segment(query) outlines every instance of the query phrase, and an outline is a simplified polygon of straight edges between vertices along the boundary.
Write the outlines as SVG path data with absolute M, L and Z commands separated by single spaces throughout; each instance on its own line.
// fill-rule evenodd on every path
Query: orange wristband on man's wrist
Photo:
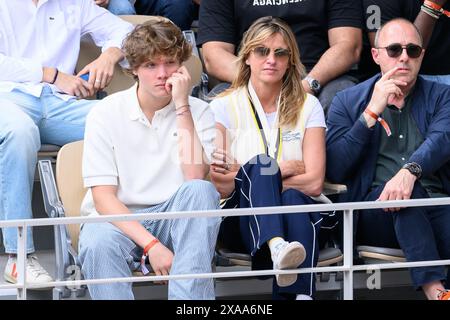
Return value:
M 148 256 L 148 251 L 155 245 L 160 241 L 156 238 L 155 238 L 147 244 L 144 248 L 142 257 L 141 258 L 141 270 L 144 275 L 145 275 L 149 273 L 149 271 L 145 265 L 145 261 L 147 256 Z
M 156 238 L 153 239 L 153 240 L 148 243 L 145 247 L 143 251 L 143 255 L 147 256 L 148 255 L 148 251 L 155 245 L 160 241 Z
M 387 136 L 391 136 L 391 131 L 389 126 L 387 122 L 382 118 L 370 110 L 371 109 L 366 108 L 364 112 L 365 113 L 369 115 L 372 118 L 381 124 L 386 132 Z

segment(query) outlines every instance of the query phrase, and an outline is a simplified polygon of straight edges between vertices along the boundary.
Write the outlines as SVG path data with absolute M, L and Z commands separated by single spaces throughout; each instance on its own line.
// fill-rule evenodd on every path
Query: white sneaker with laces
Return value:
M 300 243 L 296 241 L 290 242 L 282 241 L 275 247 L 272 253 L 273 266 L 274 270 L 278 270 L 295 269 L 305 260 L 306 256 L 306 252 L 304 246 Z M 280 274 L 276 275 L 276 279 L 278 286 L 283 287 L 289 286 L 296 282 L 297 278 L 297 274 Z
M 39 263 L 36 255 L 32 254 L 29 254 L 26 261 L 26 282 L 29 284 L 41 284 L 53 281 L 52 277 L 49 274 Z M 17 283 L 18 272 L 17 267 L 17 257 L 9 257 L 4 273 L 4 279 L 8 282 L 13 283 Z

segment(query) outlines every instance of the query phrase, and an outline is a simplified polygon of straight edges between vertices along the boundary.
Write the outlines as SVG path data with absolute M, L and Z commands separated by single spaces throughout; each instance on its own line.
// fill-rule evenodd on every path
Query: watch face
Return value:
M 311 83 L 312 88 L 316 90 L 318 90 L 320 87 L 320 85 L 318 81 L 317 80 L 313 80 Z

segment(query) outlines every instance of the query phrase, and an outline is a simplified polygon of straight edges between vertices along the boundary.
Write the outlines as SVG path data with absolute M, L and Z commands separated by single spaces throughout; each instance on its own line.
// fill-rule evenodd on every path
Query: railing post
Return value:
M 344 210 L 343 225 L 343 237 L 344 245 L 343 243 L 344 251 L 344 266 L 349 269 L 343 272 L 343 278 L 344 300 L 353 300 L 353 245 L 353 210 Z
M 18 235 L 17 260 L 18 284 L 23 285 L 17 289 L 17 300 L 26 300 L 27 295 L 26 284 L 25 286 L 26 278 L 26 261 L 27 255 L 26 251 L 27 235 L 27 227 L 22 225 L 23 226 L 18 226 Z

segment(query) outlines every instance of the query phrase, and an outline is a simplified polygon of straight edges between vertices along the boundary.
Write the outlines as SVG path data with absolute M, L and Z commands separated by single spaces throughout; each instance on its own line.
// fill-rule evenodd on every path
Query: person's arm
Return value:
M 121 50 L 122 42 L 133 28 L 133 25 L 116 16 L 108 11 L 98 7 L 93 0 L 83 1 L 81 8 L 82 12 L 81 17 L 81 36 L 89 34 L 96 45 L 102 48 L 102 54 L 96 59 L 84 67 L 76 76 L 89 73 L 89 83 L 94 86 L 95 90 L 100 90 L 106 87 L 111 81 L 114 71 L 115 65 L 123 60 L 124 56 Z
M 330 47 L 328 49 L 322 56 L 309 73 L 309 76 L 319 81 L 322 86 L 348 71 L 352 66 L 354 64 L 358 62 L 362 49 L 362 30 L 354 27 L 337 27 L 328 30 L 329 43 Z M 306 80 L 303 80 L 303 86 L 307 92 L 312 93 L 310 88 Z
M 427 48 L 437 20 L 426 13 L 420 10 L 418 14 L 413 22 L 420 32 L 422 36 L 423 40 L 423 48 Z M 369 40 L 372 47 L 375 47 L 375 39 L 376 31 L 369 31 L 368 34 Z M 442 6 L 446 4 L 447 0 L 432 0 L 437 4 Z M 386 14 L 386 11 L 389 13 L 396 9 L 388 7 L 386 10 L 381 9 L 382 14 Z M 401 15 L 401 11 L 396 14 Z M 388 17 L 384 17 L 385 19 Z
M 202 53 L 207 73 L 221 81 L 232 82 L 236 72 L 236 62 L 235 49 L 240 36 L 238 34 L 238 24 L 235 17 L 234 10 L 234 1 L 212 0 L 203 0 L 200 7 L 199 16 L 199 27 L 197 43 L 202 46 Z
M 186 67 L 182 66 L 175 72 L 174 72 L 166 82 L 166 88 L 172 95 L 176 110 L 176 122 L 178 134 L 178 146 L 179 156 L 181 163 L 181 169 L 186 180 L 199 179 L 204 179 L 209 170 L 209 166 L 207 162 L 203 147 L 198 136 L 193 120 L 189 103 L 189 93 L 191 78 Z
M 17 58 L 8 56 L 0 52 L 0 81 L 11 81 L 19 83 L 24 82 L 28 82 L 36 84 L 41 82 L 52 76 L 48 74 L 48 77 L 44 78 L 44 71 L 43 67 L 40 63 L 28 58 Z M 52 81 L 50 78 L 49 82 Z
M 230 142 L 226 128 L 221 123 L 216 123 L 216 136 L 215 141 L 216 149 L 212 155 L 212 162 L 210 168 L 210 177 L 212 182 L 220 194 L 222 199 L 229 196 L 235 188 L 234 178 L 235 178 L 240 166 L 228 153 L 226 150 L 229 150 L 228 142 Z
M 109 185 L 102 185 L 100 186 L 93 186 L 91 189 L 96 210 L 100 215 L 117 215 L 131 213 L 129 209 L 117 198 L 117 186 Z M 148 255 L 151 266 L 156 275 L 167 275 L 169 274 L 173 258 L 173 253 L 160 242 L 159 242 L 148 251 Z M 139 221 L 121 221 L 117 222 L 111 222 L 129 238 L 142 248 L 143 248 L 152 241 L 155 237 L 148 231 L 144 227 Z
M 428 45 L 432 35 L 434 27 L 437 21 L 437 20 L 426 13 L 422 11 L 421 10 L 414 21 L 415 26 L 417 27 L 421 34 L 423 39 L 423 48 L 427 48 Z M 435 3 L 441 6 L 441 7 L 445 5 L 447 1 L 448 0 L 431 0 Z M 447 17 L 443 17 L 444 20 Z
M 283 179 L 283 189 L 293 188 L 311 196 L 319 196 L 322 192 L 325 173 L 325 128 L 306 128 L 302 147 L 304 167 L 305 173 L 296 175 Z
M 237 57 L 234 53 L 235 49 L 234 45 L 229 43 L 217 41 L 212 41 L 205 43 L 202 47 L 202 52 L 205 64 L 206 69 L 208 73 L 219 80 L 231 83 L 235 77 L 237 70 Z
M 78 72 L 77 77 L 79 77 L 84 74 L 89 73 L 89 78 L 88 83 L 92 85 L 96 91 L 104 89 L 108 85 L 112 79 L 114 72 L 115 65 L 121 61 L 124 57 L 123 52 L 118 48 L 114 47 L 110 47 L 103 52 L 101 54 L 97 59 L 87 65 L 81 70 Z

